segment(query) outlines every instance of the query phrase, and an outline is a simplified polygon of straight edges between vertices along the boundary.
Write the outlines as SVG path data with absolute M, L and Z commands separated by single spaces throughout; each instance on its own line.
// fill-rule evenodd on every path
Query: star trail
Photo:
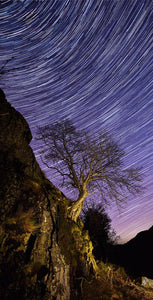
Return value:
M 77 128 L 86 129 L 93 134 L 104 128 L 111 132 L 124 149 L 126 153 L 124 162 L 126 167 L 143 167 L 143 179 L 144 193 L 138 196 L 130 196 L 120 209 L 114 204 L 107 209 L 112 221 L 112 225 L 123 242 L 133 237 L 137 232 L 147 229 L 153 225 L 153 81 L 153 2 L 149 0 L 53 0 L 26 0 L 18 1 L 0 0 L 0 86 L 4 91 L 8 100 L 15 108 L 21 112 L 28 122 L 34 137 L 37 126 L 65 118 L 70 118 Z M 52 174 L 42 165 L 39 154 L 41 146 L 34 138 L 31 144 L 37 159 L 51 181 L 55 184 Z

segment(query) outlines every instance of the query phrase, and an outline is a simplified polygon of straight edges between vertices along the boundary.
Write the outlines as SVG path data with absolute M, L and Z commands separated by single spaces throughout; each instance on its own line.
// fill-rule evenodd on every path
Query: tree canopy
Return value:
M 128 193 L 132 193 L 132 194 L 140 192 L 141 188 L 141 184 L 140 183 L 142 179 L 140 168 L 124 168 L 123 162 L 124 152 L 108 133 L 105 130 L 94 135 L 89 135 L 89 133 L 83 130 L 81 131 L 77 130 L 70 120 L 66 119 L 59 122 L 41 127 L 38 128 L 37 135 L 37 139 L 44 141 L 44 147 L 41 152 L 43 161 L 48 167 L 57 171 L 60 175 L 62 185 L 67 188 L 77 189 L 78 193 L 77 199 L 73 202 L 69 211 L 69 216 L 75 221 L 76 221 L 82 209 L 84 201 L 86 197 L 95 193 L 99 193 L 101 195 L 102 201 L 107 203 L 114 200 L 118 203 L 124 199 Z

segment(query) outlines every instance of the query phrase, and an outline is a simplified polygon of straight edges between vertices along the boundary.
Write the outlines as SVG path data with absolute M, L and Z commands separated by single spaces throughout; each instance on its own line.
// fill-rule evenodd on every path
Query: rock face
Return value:
M 0 90 L 0 212 L 0 287 L 1 299 L 46 299 L 79 299 L 81 291 L 81 277 L 89 274 L 93 268 L 92 245 L 87 234 L 82 232 L 81 224 L 76 224 L 67 218 L 67 207 L 71 203 L 64 196 L 52 183 L 48 181 L 37 163 L 32 150 L 29 144 L 32 138 L 29 127 L 22 115 L 18 112 L 8 103 L 2 90 Z

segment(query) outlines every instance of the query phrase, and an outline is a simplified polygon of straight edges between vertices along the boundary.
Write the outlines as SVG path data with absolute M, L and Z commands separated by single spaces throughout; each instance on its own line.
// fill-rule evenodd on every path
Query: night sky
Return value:
M 143 167 L 143 184 L 145 188 L 144 193 L 136 197 L 130 196 L 120 210 L 114 203 L 108 210 L 109 214 L 112 219 L 112 225 L 123 242 L 135 236 L 137 232 L 147 229 L 153 225 L 153 86 L 152 82 L 153 74 L 153 2 L 149 0 L 59 0 L 18 0 L 14 1 L 0 0 L 0 61 L 1 75 L 0 86 L 4 91 L 8 100 L 26 119 L 35 138 L 36 126 L 69 117 L 78 129 L 87 129 L 92 135 L 104 128 L 113 134 L 115 138 L 125 150 L 125 166 L 130 167 Z M 41 164 L 39 152 L 41 146 L 34 138 L 31 144 L 38 161 L 45 171 L 50 180 L 55 184 L 55 177 Z

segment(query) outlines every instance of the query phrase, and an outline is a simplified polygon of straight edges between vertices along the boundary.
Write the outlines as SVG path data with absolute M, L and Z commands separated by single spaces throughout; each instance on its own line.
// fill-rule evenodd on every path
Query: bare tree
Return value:
M 71 122 L 70 120 L 63 120 L 65 121 L 57 122 L 52 125 L 48 125 L 43 127 L 39 127 L 37 133 L 37 139 L 44 141 L 44 147 L 41 152 L 43 161 L 48 167 L 57 171 L 61 176 L 63 186 L 78 189 L 78 196 L 76 201 L 74 201 L 69 209 L 69 216 L 75 221 L 76 221 L 82 209 L 86 197 L 95 193 L 99 193 L 101 196 L 103 201 L 108 202 L 114 200 L 119 203 L 121 201 L 127 196 L 127 192 L 133 194 L 141 191 L 141 187 L 140 183 L 142 179 L 140 169 L 136 168 L 124 169 L 123 163 L 124 151 L 119 147 L 117 143 L 113 141 L 112 137 L 104 131 L 96 135 L 90 136 L 86 131 L 78 131 Z
M 2 76 L 6 74 L 15 71 L 13 70 L 18 70 L 23 69 L 26 67 L 24 66 L 18 67 L 8 68 L 7 66 L 11 60 L 12 61 L 14 59 L 13 55 L 12 57 L 6 60 L 0 68 L 0 76 L 2 79 Z

